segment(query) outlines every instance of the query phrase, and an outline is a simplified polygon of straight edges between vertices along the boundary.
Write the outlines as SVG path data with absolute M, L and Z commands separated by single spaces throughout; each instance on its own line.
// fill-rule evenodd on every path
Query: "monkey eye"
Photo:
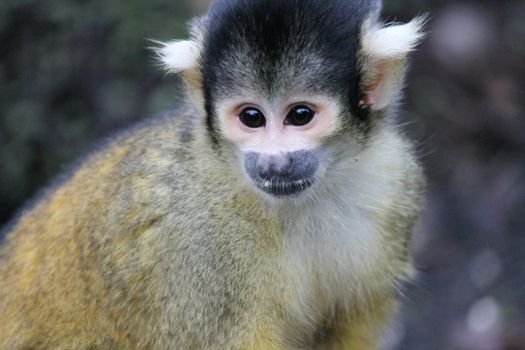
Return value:
M 262 127 L 266 125 L 266 121 L 265 117 L 261 111 L 255 108 L 251 107 L 245 109 L 239 114 L 239 118 L 242 123 L 246 126 L 250 128 L 258 128 Z
M 301 106 L 296 106 L 291 109 L 286 117 L 285 122 L 286 125 L 303 126 L 309 124 L 313 119 L 316 113 L 311 109 L 309 107 L 300 105 Z

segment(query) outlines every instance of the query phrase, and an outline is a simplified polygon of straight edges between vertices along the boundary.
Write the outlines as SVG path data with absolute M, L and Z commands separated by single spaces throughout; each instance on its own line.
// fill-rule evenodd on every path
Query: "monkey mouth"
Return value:
M 298 180 L 291 181 L 275 180 L 260 180 L 256 182 L 257 187 L 266 193 L 278 197 L 282 197 L 297 194 L 303 191 L 312 186 L 314 181 L 305 179 Z

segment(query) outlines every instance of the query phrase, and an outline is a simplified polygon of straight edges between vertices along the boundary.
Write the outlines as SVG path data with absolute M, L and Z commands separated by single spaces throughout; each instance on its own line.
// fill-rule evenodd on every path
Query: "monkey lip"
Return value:
M 299 193 L 312 186 L 314 181 L 303 179 L 300 180 L 290 181 L 260 180 L 256 182 L 257 187 L 263 191 L 271 195 L 279 197 L 287 196 Z

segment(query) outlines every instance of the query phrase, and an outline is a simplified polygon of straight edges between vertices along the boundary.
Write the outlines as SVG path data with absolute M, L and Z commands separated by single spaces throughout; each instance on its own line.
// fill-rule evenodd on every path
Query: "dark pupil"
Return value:
M 253 108 L 248 108 L 244 110 L 243 110 L 239 116 L 240 119 L 242 123 L 248 127 L 253 128 L 257 128 L 265 126 L 265 118 L 261 111 L 257 109 Z
M 306 125 L 311 122 L 314 117 L 315 113 L 309 108 L 304 106 L 299 106 L 292 109 L 287 116 L 286 120 L 287 124 L 298 126 L 302 126 Z

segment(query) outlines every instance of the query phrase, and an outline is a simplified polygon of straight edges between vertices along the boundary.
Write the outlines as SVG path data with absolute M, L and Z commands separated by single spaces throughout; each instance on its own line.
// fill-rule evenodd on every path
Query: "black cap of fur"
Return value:
M 213 108 L 215 99 L 220 99 L 221 95 L 228 96 L 244 89 L 255 89 L 264 96 L 274 96 L 293 90 L 327 94 L 341 99 L 344 105 L 348 106 L 354 117 L 365 118 L 358 105 L 361 98 L 360 85 L 361 75 L 358 59 L 360 40 L 360 33 L 363 22 L 372 12 L 377 12 L 379 2 L 374 0 L 217 0 L 212 5 L 205 24 L 204 37 L 204 49 L 201 60 L 206 106 L 210 120 L 210 128 L 213 129 Z

